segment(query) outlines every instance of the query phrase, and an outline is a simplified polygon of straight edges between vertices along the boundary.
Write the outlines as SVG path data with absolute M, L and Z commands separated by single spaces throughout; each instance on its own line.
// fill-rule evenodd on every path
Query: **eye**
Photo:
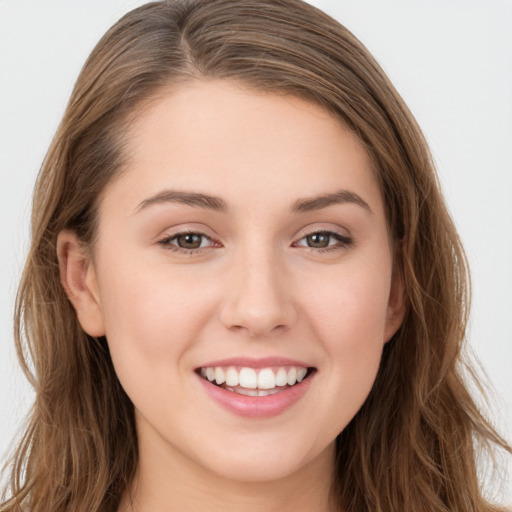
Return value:
M 183 232 L 169 236 L 158 242 L 159 245 L 161 245 L 170 250 L 181 252 L 188 253 L 215 246 L 215 242 L 205 234 L 197 232 Z
M 176 240 L 176 244 L 181 248 L 188 249 L 197 249 L 203 247 L 206 240 L 206 238 L 204 235 L 197 233 L 187 233 L 178 235 L 171 240 Z
M 317 231 L 309 234 L 300 239 L 295 245 L 302 247 L 306 247 L 314 249 L 327 250 L 346 247 L 352 243 L 352 239 L 335 232 L 325 231 Z

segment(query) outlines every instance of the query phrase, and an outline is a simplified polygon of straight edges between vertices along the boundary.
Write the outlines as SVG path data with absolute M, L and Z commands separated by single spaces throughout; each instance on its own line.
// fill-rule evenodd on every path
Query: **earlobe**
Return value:
M 105 335 L 105 330 L 100 297 L 94 267 L 85 247 L 79 241 L 74 230 L 64 230 L 59 233 L 57 240 L 57 254 L 59 263 L 60 279 L 65 291 L 75 310 L 79 321 L 84 331 L 91 336 L 97 337 Z

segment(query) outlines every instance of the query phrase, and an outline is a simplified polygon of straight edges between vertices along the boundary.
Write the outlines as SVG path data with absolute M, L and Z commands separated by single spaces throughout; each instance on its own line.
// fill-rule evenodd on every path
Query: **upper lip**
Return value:
M 270 357 L 257 358 L 251 357 L 234 357 L 222 359 L 220 360 L 210 361 L 199 366 L 197 369 L 212 367 L 220 367 L 237 366 L 253 368 L 260 368 L 282 366 L 294 366 L 308 368 L 313 366 L 305 362 L 286 357 L 276 356 L 272 356 Z

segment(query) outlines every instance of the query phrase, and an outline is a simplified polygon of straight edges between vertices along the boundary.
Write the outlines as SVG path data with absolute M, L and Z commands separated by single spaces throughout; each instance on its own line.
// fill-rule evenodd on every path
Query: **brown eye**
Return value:
M 332 236 L 327 233 L 314 233 L 305 237 L 308 246 L 314 248 L 325 248 L 329 246 Z
M 336 232 L 324 231 L 318 231 L 306 235 L 293 245 L 300 247 L 306 247 L 312 249 L 328 250 L 345 248 L 351 245 L 353 241 L 350 237 L 344 236 Z
M 158 240 L 158 245 L 162 246 L 166 249 L 183 254 L 191 255 L 200 253 L 201 251 L 220 246 L 218 242 L 213 241 L 210 237 L 200 232 L 182 232 L 167 237 L 159 241 Z
M 204 236 L 200 234 L 194 233 L 185 233 L 187 234 L 182 234 L 175 237 L 176 243 L 180 248 L 187 249 L 197 249 L 201 247 L 203 240 Z

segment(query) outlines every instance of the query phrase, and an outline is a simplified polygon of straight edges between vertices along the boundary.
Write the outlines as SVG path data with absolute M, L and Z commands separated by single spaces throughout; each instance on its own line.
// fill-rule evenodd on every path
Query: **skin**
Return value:
M 129 167 L 106 188 L 100 199 L 98 237 L 91 256 L 80 247 L 73 232 L 61 232 L 58 244 L 62 280 L 85 331 L 94 336 L 106 335 L 118 377 L 135 406 L 140 455 L 137 477 L 118 510 L 158 511 L 334 511 L 329 501 L 329 487 L 334 461 L 334 440 L 362 406 L 374 382 L 383 347 L 403 321 L 402 284 L 393 271 L 393 248 L 386 225 L 384 206 L 370 159 L 357 138 L 320 107 L 294 97 L 262 94 L 225 81 L 198 81 L 163 95 L 140 113 L 129 130 Z M 203 390 L 194 369 L 210 361 L 237 356 L 253 357 L 282 356 L 306 361 L 317 370 L 305 395 L 282 413 L 270 418 L 245 418 L 221 408 Z M 221 198 L 228 206 L 227 212 L 166 201 L 140 207 L 145 200 L 167 189 L 208 194 Z M 309 211 L 291 213 L 291 206 L 298 200 L 342 190 L 357 194 L 370 208 L 348 201 Z M 206 234 L 199 251 L 177 248 L 176 229 Z M 327 235 L 328 248 L 311 247 L 311 232 L 334 232 L 352 241 L 346 245 Z

